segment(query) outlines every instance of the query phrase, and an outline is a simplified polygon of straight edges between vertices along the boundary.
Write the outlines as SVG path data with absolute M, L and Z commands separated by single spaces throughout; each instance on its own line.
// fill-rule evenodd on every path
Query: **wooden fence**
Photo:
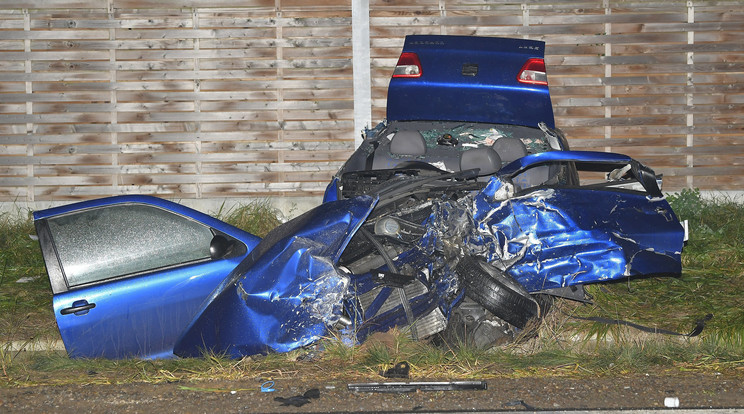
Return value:
M 0 201 L 49 202 L 133 193 L 152 194 L 181 199 L 206 199 L 254 196 L 318 196 L 330 177 L 353 150 L 359 133 L 355 126 L 354 77 L 366 71 L 371 82 L 371 126 L 384 117 L 387 82 L 406 34 L 445 34 L 523 37 L 546 41 L 549 77 L 557 123 L 567 134 L 573 149 L 608 150 L 633 155 L 664 174 L 667 191 L 691 186 L 703 189 L 740 190 L 744 181 L 744 7 L 741 1 L 572 1 L 552 0 L 523 2 L 483 0 L 370 0 L 362 21 L 369 26 L 370 68 L 352 70 L 355 48 L 352 38 L 352 0 L 76 0 L 0 0 Z

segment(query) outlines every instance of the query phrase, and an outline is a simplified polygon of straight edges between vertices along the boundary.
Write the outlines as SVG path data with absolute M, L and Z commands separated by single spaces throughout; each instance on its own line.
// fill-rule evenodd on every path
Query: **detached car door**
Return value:
M 53 307 L 58 326 L 68 354 L 72 357 L 97 357 L 114 358 L 139 357 L 152 358 L 173 357 L 173 344 L 192 319 L 204 300 L 221 281 L 244 259 L 260 238 L 186 207 L 157 198 L 144 196 L 126 196 L 102 199 L 46 210 L 34 213 L 36 229 L 53 291 Z

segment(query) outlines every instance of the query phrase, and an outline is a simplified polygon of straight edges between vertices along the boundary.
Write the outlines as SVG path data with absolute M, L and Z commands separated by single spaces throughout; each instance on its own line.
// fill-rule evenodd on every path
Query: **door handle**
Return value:
M 87 313 L 88 310 L 95 308 L 96 304 L 94 303 L 89 303 L 85 300 L 78 300 L 73 303 L 73 306 L 67 308 L 63 308 L 60 312 L 62 315 L 75 314 L 81 315 Z M 83 312 L 85 313 L 78 313 Z

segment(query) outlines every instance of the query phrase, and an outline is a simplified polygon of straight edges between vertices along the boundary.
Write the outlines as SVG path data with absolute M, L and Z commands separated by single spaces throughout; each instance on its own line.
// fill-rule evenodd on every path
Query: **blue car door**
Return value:
M 152 197 L 113 197 L 34 213 L 35 223 L 54 295 L 53 306 L 59 330 L 68 353 L 71 357 L 94 357 L 117 358 L 136 357 L 153 358 L 172 357 L 175 342 L 210 293 L 247 255 L 261 239 L 213 218 L 182 206 Z

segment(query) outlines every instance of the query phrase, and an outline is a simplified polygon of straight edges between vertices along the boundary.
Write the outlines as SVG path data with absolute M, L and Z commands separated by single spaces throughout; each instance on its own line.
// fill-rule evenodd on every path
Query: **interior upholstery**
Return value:
M 420 156 L 426 154 L 426 144 L 423 137 L 419 131 L 411 130 L 397 131 L 390 142 L 390 153 L 398 155 L 405 155 Z
M 460 156 L 460 169 L 465 170 L 475 168 L 479 168 L 479 176 L 491 175 L 497 172 L 502 167 L 502 161 L 498 153 L 490 147 L 481 147 L 463 151 Z

